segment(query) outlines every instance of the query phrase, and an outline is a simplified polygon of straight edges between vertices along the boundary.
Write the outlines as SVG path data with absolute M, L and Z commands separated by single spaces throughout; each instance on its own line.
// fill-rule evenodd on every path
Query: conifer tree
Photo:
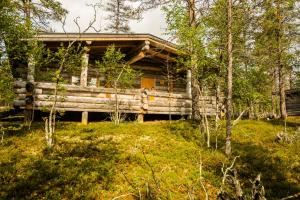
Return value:
M 287 76 L 292 69 L 292 63 L 295 57 L 297 57 L 297 42 L 299 31 L 297 23 L 297 19 L 299 19 L 299 4 L 297 7 L 297 0 L 289 0 L 285 1 L 281 0 L 268 0 L 264 1 L 261 1 L 261 12 L 258 16 L 258 26 L 255 33 L 255 37 L 256 41 L 255 52 L 257 56 L 258 63 L 259 63 L 266 68 L 273 80 L 273 93 L 279 94 L 280 104 L 279 103 L 280 117 L 284 120 L 287 115 L 285 105 L 285 93 Z M 273 100 L 273 108 L 275 104 Z
M 112 0 L 108 2 L 106 8 L 105 6 L 105 10 L 109 13 L 107 18 L 105 18 L 109 20 L 108 26 L 107 24 L 106 30 L 110 31 L 114 33 L 126 33 L 130 32 L 129 21 L 132 20 L 138 20 L 140 17 L 140 13 L 137 9 L 132 6 L 133 1 L 117 0 Z

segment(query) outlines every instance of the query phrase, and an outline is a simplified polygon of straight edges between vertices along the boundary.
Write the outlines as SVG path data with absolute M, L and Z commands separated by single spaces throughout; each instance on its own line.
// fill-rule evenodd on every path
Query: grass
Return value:
M 228 165 L 232 159 L 224 156 L 224 127 L 221 128 L 218 142 L 219 150 L 205 148 L 204 137 L 198 132 L 197 125 L 186 121 L 173 122 L 170 126 L 168 122 L 159 121 L 155 122 L 147 122 L 142 124 L 131 122 L 124 123 L 117 127 L 113 123 L 107 122 L 90 123 L 86 126 L 76 123 L 61 122 L 57 128 L 55 149 L 51 150 L 46 149 L 44 140 L 43 127 L 42 123 L 34 123 L 31 131 L 22 130 L 9 133 L 5 135 L 4 141 L 0 146 L 0 199 L 111 199 L 123 195 L 121 199 L 135 199 L 141 195 L 145 199 L 188 199 L 192 196 L 196 199 L 204 199 L 204 194 L 200 184 L 199 163 L 203 161 L 203 181 L 211 199 L 216 199 L 216 194 L 220 185 L 222 175 L 221 170 L 223 163 Z M 250 121 L 244 120 L 234 127 L 232 140 L 233 155 L 240 155 L 236 164 L 243 188 L 248 188 L 252 185 L 249 180 L 253 180 L 258 173 L 262 173 L 262 180 L 266 190 L 267 199 L 276 199 L 300 192 L 300 174 L 299 141 L 293 144 L 278 144 L 274 142 L 275 135 L 284 129 L 282 121 Z M 287 122 L 287 131 L 292 135 L 300 124 L 300 118 L 289 118 Z M 245 189 L 246 193 L 251 191 Z

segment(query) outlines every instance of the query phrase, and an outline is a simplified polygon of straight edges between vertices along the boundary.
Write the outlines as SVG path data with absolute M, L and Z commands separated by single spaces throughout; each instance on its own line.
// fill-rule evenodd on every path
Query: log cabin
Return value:
M 142 76 L 137 79 L 133 87 L 118 91 L 120 104 L 120 109 L 122 113 L 132 113 L 136 114 L 138 120 L 143 121 L 144 115 L 152 114 L 161 115 L 178 115 L 186 118 L 192 114 L 191 74 L 191 70 L 182 70 L 178 72 L 175 70 L 176 60 L 180 55 L 179 51 L 174 44 L 149 34 L 97 34 L 87 33 L 79 35 L 77 34 L 53 33 L 44 33 L 36 36 L 36 40 L 43 42 L 48 49 L 55 50 L 62 44 L 75 40 L 84 44 L 86 50 L 82 57 L 82 64 L 78 74 L 63 74 L 65 81 L 64 85 L 65 91 L 64 96 L 56 105 L 57 110 L 66 111 L 82 112 L 82 123 L 88 123 L 88 112 L 105 113 L 113 112 L 114 108 L 114 91 L 105 84 L 105 77 L 95 66 L 95 61 L 101 59 L 108 46 L 113 45 L 126 55 L 125 59 L 133 68 L 142 71 Z M 34 65 L 34 61 L 28 59 L 28 63 L 19 66 L 14 74 L 16 98 L 13 105 L 22 109 L 28 108 L 26 101 L 26 95 L 33 94 L 32 105 L 34 105 L 28 109 L 41 110 L 53 104 L 52 98 L 55 85 L 51 80 L 47 80 L 40 76 L 35 75 Z M 200 99 L 199 105 L 205 106 L 201 111 L 211 115 L 216 115 L 216 101 L 214 96 L 205 96 Z M 167 75 L 170 68 L 177 74 L 171 77 Z M 26 87 L 26 83 L 31 83 L 34 87 L 32 91 Z M 44 73 L 49 73 L 51 66 L 45 66 Z
M 287 114 L 289 116 L 300 116 L 300 89 L 289 89 L 291 90 L 286 90 L 285 93 L 286 96 L 284 97 L 287 99 L 285 99 Z

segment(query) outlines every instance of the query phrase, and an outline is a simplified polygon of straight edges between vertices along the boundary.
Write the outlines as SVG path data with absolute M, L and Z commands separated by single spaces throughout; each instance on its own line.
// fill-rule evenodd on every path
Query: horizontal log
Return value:
M 61 95 L 68 97 L 69 96 L 82 97 L 86 97 L 103 98 L 108 98 L 110 96 L 111 99 L 112 97 L 113 99 L 114 95 L 110 93 L 98 93 L 80 92 L 67 92 L 69 91 L 65 92 Z M 118 96 L 121 98 L 125 99 L 129 99 L 140 100 L 141 99 L 141 95 L 137 94 L 136 95 L 128 94 L 119 94 Z M 43 94 L 46 95 L 52 95 L 53 93 L 53 91 L 51 90 L 43 90 Z
M 166 92 L 154 91 L 149 91 L 147 92 L 148 96 L 161 97 L 168 97 L 182 99 L 189 99 L 187 94 L 185 93 L 172 93 L 170 94 Z
M 69 92 L 81 92 L 100 93 L 107 93 L 114 94 L 115 92 L 113 88 L 102 88 L 90 87 L 86 87 L 71 85 L 63 85 L 67 90 Z M 118 92 L 120 94 L 126 94 L 131 95 L 140 94 L 140 89 L 119 89 Z M 42 84 L 40 83 L 35 87 L 49 90 L 49 89 L 53 90 L 55 87 L 53 84 L 49 83 L 44 83 Z
M 148 112 L 144 112 L 144 114 L 162 114 L 169 115 L 167 114 L 176 115 L 190 115 L 193 113 L 190 111 L 183 112 L 179 111 L 175 111 L 171 112 L 167 111 L 146 111 Z
M 186 107 L 191 108 L 192 105 L 191 102 L 170 102 L 170 103 L 167 101 L 148 101 L 148 105 L 152 107 L 170 107 L 168 106 L 173 107 Z
M 177 112 L 191 112 L 192 110 L 192 108 L 176 107 L 150 107 L 149 105 L 148 111 L 164 111 L 168 112 L 166 111 Z
M 163 97 L 159 96 L 161 97 L 156 96 L 148 95 L 148 98 L 149 102 L 153 102 L 151 101 L 157 102 L 155 101 L 160 102 L 168 102 L 166 103 L 170 102 L 168 101 L 173 102 L 188 103 L 192 103 L 192 100 L 190 99 L 185 99 L 170 97 Z
M 114 110 L 114 104 L 98 104 L 80 103 L 62 102 L 57 102 L 56 107 L 59 108 L 70 108 L 74 111 L 76 111 L 79 109 L 89 109 L 110 110 Z M 53 102 L 47 101 L 35 101 L 34 104 L 35 107 L 40 108 L 50 108 L 53 104 Z M 134 105 L 129 104 L 125 105 L 119 105 L 120 109 L 129 110 L 141 110 L 141 107 L 138 105 Z M 14 101 L 14 106 L 23 106 L 25 105 L 25 101 Z
M 66 88 L 68 92 L 80 92 L 99 93 L 109 93 L 114 94 L 115 92 L 113 88 L 101 88 L 89 87 L 85 87 L 73 85 L 61 85 Z M 54 90 L 55 88 L 55 84 L 53 83 L 49 83 L 37 82 L 35 87 L 38 89 L 50 90 Z M 137 95 L 141 94 L 141 89 L 119 89 L 118 92 L 120 94 Z M 169 95 L 167 92 L 152 91 L 148 91 L 148 95 L 150 95 L 158 97 L 168 97 Z M 186 93 L 177 93 L 175 92 L 170 95 L 172 98 L 184 98 L 188 99 L 188 97 Z M 15 86 L 25 87 L 25 86 L 24 82 L 16 81 Z
M 70 102 L 79 103 L 85 103 L 104 104 L 110 104 L 115 102 L 115 99 L 113 98 L 100 98 L 88 97 L 70 96 L 57 96 L 58 101 Z M 131 97 L 129 98 L 123 98 L 123 96 L 118 96 L 119 103 L 122 104 L 133 104 L 137 105 L 141 103 L 141 101 L 139 100 L 137 100 Z M 54 100 L 54 96 L 52 95 L 39 95 L 35 96 L 35 98 L 36 101 L 52 101 Z
M 105 88 L 85 87 L 74 85 L 70 85 L 62 84 L 61 86 L 66 88 L 68 90 L 66 91 L 81 92 L 102 93 L 109 93 L 113 94 L 115 92 L 113 88 Z M 55 83 L 37 82 L 35 84 L 35 88 L 49 90 L 54 90 L 55 88 Z M 118 93 L 123 94 L 139 94 L 141 91 L 141 89 L 120 89 L 119 88 Z M 25 82 L 15 81 L 14 83 L 15 87 L 23 87 L 25 90 Z
M 61 112 L 69 111 L 82 112 L 86 111 L 88 112 L 103 113 L 111 113 L 114 111 L 111 109 L 100 109 L 84 108 L 76 108 L 76 110 L 75 110 L 72 108 L 59 108 L 59 107 L 55 109 L 58 111 L 63 111 Z M 119 111 L 122 113 L 141 113 L 141 111 L 139 110 L 128 110 L 120 109 Z M 35 110 L 41 110 L 46 111 L 40 108 L 35 108 Z

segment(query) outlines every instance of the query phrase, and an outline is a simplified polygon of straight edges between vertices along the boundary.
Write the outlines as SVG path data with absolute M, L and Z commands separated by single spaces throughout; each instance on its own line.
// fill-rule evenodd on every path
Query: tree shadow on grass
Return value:
M 91 142 L 84 141 L 79 143 L 64 142 L 57 145 L 53 151 L 46 150 L 43 156 L 38 157 L 20 157 L 11 162 L 0 164 L 1 171 L 9 170 L 6 173 L 1 175 L 1 183 L 3 184 L 0 188 L 2 192 L 0 194 L 0 199 L 40 199 L 44 198 L 49 199 L 93 199 L 100 198 L 100 191 L 111 189 L 114 179 L 116 163 L 119 158 L 119 152 L 116 143 L 109 139 L 104 140 L 99 140 Z M 19 166 L 19 162 L 26 163 L 24 166 Z
M 270 156 L 271 154 L 268 149 L 264 148 L 261 146 L 250 143 L 241 143 L 233 142 L 233 154 L 241 155 L 237 162 L 237 167 L 239 175 L 245 184 L 244 188 L 251 188 L 251 184 L 249 180 L 254 180 L 255 176 L 261 173 L 262 175 L 262 179 L 266 192 L 266 199 L 278 199 L 300 192 L 300 185 L 295 184 L 289 177 L 288 174 L 292 174 L 296 175 L 299 171 L 299 167 L 293 168 L 283 161 L 280 157 L 276 156 Z
M 287 120 L 285 123 L 284 120 L 280 119 L 273 119 L 271 120 L 264 120 L 264 121 L 273 125 L 277 125 L 282 126 L 284 127 L 286 123 L 287 128 L 288 127 L 295 128 L 299 126 L 300 126 L 300 122 L 295 121 L 291 121 Z

